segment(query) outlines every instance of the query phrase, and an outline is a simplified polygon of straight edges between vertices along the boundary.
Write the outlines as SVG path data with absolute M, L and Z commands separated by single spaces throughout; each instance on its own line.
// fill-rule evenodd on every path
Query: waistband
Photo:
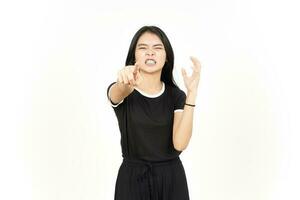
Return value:
M 178 163 L 182 162 L 181 161 L 179 157 L 176 157 L 171 159 L 159 161 L 150 161 L 139 159 L 133 159 L 124 157 L 123 159 L 123 163 L 130 166 L 146 166 L 144 165 L 151 166 L 160 166 L 173 164 Z

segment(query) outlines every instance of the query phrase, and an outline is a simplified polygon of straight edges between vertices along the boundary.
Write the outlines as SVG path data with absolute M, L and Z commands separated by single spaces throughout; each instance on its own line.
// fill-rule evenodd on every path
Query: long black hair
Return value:
M 173 75 L 174 59 L 174 55 L 172 47 L 170 42 L 167 36 L 166 35 L 159 27 L 155 26 L 143 26 L 136 32 L 131 42 L 127 56 L 125 65 L 134 65 L 135 63 L 135 51 L 137 43 L 138 40 L 143 33 L 148 32 L 155 34 L 159 37 L 163 44 L 166 52 L 166 57 L 167 63 L 166 61 L 162 69 L 161 78 L 160 78 L 164 83 L 169 85 L 173 87 L 179 88 L 174 80 Z

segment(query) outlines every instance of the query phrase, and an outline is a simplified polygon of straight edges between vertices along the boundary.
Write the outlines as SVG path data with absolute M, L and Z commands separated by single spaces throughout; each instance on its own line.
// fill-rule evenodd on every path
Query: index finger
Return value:
M 200 61 L 194 56 L 190 56 L 190 58 L 192 61 L 194 65 L 200 66 Z
M 133 73 L 137 73 L 138 69 L 139 71 L 139 65 L 137 61 L 134 65 L 135 67 Z
M 193 68 L 194 66 L 195 71 L 199 72 L 201 68 L 201 64 L 199 60 L 195 57 L 194 56 L 190 56 L 191 59 L 194 65 Z

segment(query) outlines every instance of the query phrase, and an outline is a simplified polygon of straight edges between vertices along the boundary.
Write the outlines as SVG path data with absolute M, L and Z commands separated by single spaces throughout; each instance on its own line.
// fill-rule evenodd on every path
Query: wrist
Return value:
M 192 104 L 185 102 L 185 106 L 186 105 L 190 107 L 195 107 L 197 105 L 193 104 Z
M 195 104 L 196 100 L 196 94 L 194 93 L 188 93 L 186 97 L 186 99 L 185 103 L 190 104 Z
M 187 90 L 187 94 L 197 94 L 197 91 L 195 90 Z
M 129 85 L 122 82 L 116 82 L 116 86 L 118 87 L 121 92 L 126 92 L 126 93 L 131 90 L 132 90 L 132 87 Z

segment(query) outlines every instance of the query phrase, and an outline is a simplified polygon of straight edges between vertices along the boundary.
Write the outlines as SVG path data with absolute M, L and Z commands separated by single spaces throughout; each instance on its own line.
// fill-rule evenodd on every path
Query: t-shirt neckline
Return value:
M 158 96 L 162 95 L 165 90 L 165 84 L 162 80 L 162 85 L 163 83 L 161 91 L 156 94 L 149 94 L 141 90 L 136 87 L 133 88 L 136 90 L 141 94 L 146 97 L 153 98 L 160 97 Z

